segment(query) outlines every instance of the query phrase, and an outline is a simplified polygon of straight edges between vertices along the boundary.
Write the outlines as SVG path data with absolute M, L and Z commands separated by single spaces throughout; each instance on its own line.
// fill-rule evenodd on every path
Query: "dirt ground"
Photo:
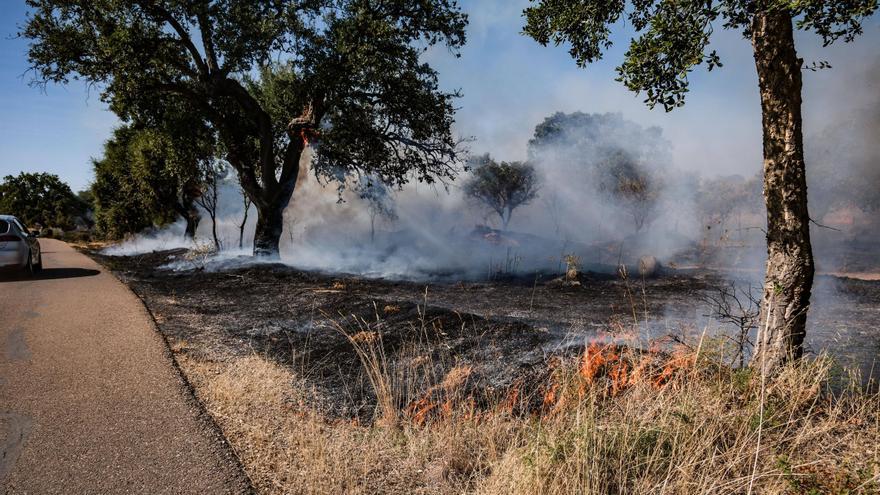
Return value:
M 547 372 L 547 361 L 556 355 L 580 352 L 588 342 L 626 337 L 644 343 L 669 335 L 697 334 L 710 327 L 713 334 L 726 330 L 711 318 L 701 297 L 726 281 L 708 271 L 668 271 L 654 279 L 624 281 L 613 275 L 589 273 L 579 275 L 579 286 L 566 286 L 553 282 L 554 274 L 514 277 L 502 281 L 417 283 L 338 276 L 302 271 L 284 265 L 255 265 L 217 272 L 200 270 L 174 271 L 158 268 L 184 255 L 180 250 L 125 257 L 93 256 L 109 267 L 143 299 L 176 351 L 203 362 L 217 362 L 256 353 L 292 369 L 308 380 L 315 402 L 325 403 L 335 416 L 370 420 L 377 401 L 355 344 L 379 339 L 382 364 L 392 369 L 411 369 L 414 361 L 430 363 L 416 376 L 401 376 L 411 393 L 399 399 L 401 407 L 424 394 L 434 380 L 456 366 L 468 368 L 468 393 L 490 403 L 516 383 L 535 382 Z M 817 284 L 817 300 L 822 301 L 813 313 L 811 326 L 827 330 L 811 332 L 810 346 L 837 352 L 868 373 L 879 349 L 880 283 L 824 277 Z

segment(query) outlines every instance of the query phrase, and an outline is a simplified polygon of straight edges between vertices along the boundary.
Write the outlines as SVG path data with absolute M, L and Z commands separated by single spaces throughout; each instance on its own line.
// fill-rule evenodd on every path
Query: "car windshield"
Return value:
M 0 234 L 4 234 L 8 233 L 10 228 L 10 224 L 5 220 L 0 219 Z

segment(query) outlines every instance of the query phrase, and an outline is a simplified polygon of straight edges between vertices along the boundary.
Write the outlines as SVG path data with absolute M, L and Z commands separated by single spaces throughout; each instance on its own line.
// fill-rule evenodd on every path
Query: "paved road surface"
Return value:
M 180 381 L 162 342 L 140 301 L 109 273 L 62 242 L 43 239 L 45 273 L 32 279 L 0 274 L 0 473 L 0 493 L 76 493 L 188 493 L 211 494 L 248 492 L 247 484 L 235 462 Z

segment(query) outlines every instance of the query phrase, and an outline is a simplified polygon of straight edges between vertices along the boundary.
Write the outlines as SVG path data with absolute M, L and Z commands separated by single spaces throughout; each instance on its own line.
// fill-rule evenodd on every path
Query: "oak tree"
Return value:
M 503 229 L 507 228 L 514 210 L 529 203 L 537 198 L 540 185 L 540 181 L 534 166 L 526 162 L 497 162 L 488 154 L 471 158 L 472 176 L 464 183 L 463 190 L 466 196 L 486 206 L 498 215 L 502 223 Z
M 120 126 L 105 144 L 103 157 L 93 162 L 95 178 L 92 188 L 95 203 L 97 227 L 108 237 L 117 238 L 157 225 L 166 225 L 180 217 L 186 221 L 185 238 L 194 239 L 201 216 L 196 205 L 205 188 L 205 171 L 213 162 L 213 148 L 210 134 L 199 133 L 196 128 L 176 127 L 150 128 L 140 125 Z
M 663 186 L 661 175 L 668 172 L 672 160 L 671 143 L 663 137 L 662 129 L 654 126 L 646 127 L 626 119 L 619 113 L 594 114 L 581 112 L 567 113 L 557 112 L 538 124 L 528 147 L 529 158 L 558 189 L 567 189 L 563 197 L 586 198 L 593 196 L 603 199 L 605 203 L 632 219 L 636 234 L 652 222 L 657 213 L 657 208 Z M 554 216 L 566 212 L 582 220 L 583 214 L 579 206 L 582 201 L 570 201 L 560 205 Z
M 16 215 L 26 225 L 31 226 L 39 224 L 45 227 L 56 227 L 64 229 L 73 229 L 77 218 L 86 215 L 87 204 L 74 194 L 68 185 L 61 180 L 57 175 L 45 173 L 31 173 L 23 172 L 16 176 L 6 176 L 0 183 L 0 214 Z
M 762 111 L 764 167 L 763 180 L 768 223 L 767 238 L 768 252 L 756 350 L 752 363 L 763 371 L 773 370 L 790 360 L 801 356 L 814 273 L 814 263 L 810 239 L 802 129 L 801 97 L 803 60 L 796 54 L 794 29 L 815 32 L 826 46 L 840 39 L 851 41 L 862 32 L 862 21 L 877 10 L 877 0 L 631 0 L 592 1 L 588 0 L 533 0 L 534 5 L 525 10 L 525 33 L 544 45 L 567 43 L 572 56 L 580 67 L 598 60 L 611 45 L 611 31 L 624 19 L 637 32 L 617 70 L 618 80 L 631 90 L 644 93 L 649 107 L 660 105 L 668 111 L 684 104 L 689 85 L 689 73 L 699 65 L 711 70 L 721 65 L 719 55 L 709 47 L 713 32 L 718 27 L 738 30 L 751 42 L 758 78 Z
M 147 119 L 156 101 L 169 96 L 183 98 L 219 137 L 226 161 L 235 169 L 258 214 L 253 251 L 258 255 L 277 256 L 283 225 L 283 212 L 294 193 L 301 164 L 312 158 L 315 174 L 340 181 L 355 173 L 369 173 L 396 187 L 414 178 L 428 182 L 453 177 L 459 159 L 458 143 L 451 130 L 456 93 L 440 91 L 435 71 L 420 58 L 428 47 L 442 43 L 455 53 L 465 43 L 466 18 L 454 0 L 192 0 L 27 0 L 31 11 L 20 35 L 30 40 L 29 57 L 38 84 L 82 79 L 100 88 L 103 99 L 124 118 Z

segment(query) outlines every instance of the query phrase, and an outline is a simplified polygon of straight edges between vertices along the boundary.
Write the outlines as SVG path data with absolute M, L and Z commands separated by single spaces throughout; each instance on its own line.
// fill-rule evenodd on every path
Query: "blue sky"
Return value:
M 639 98 L 614 81 L 614 70 L 626 48 L 627 33 L 622 31 L 604 60 L 583 70 L 576 67 L 564 48 L 544 48 L 520 34 L 522 26 L 521 12 L 528 0 L 466 0 L 461 3 L 471 17 L 468 43 L 458 60 L 442 50 L 433 50 L 425 57 L 439 70 L 444 88 L 461 90 L 465 96 L 458 102 L 457 132 L 477 139 L 470 147 L 475 152 L 489 151 L 503 160 L 525 158 L 526 143 L 537 123 L 555 111 L 622 112 L 626 117 L 648 125 L 659 125 L 672 142 L 677 166 L 706 174 L 755 173 L 760 169 L 760 113 L 756 79 L 749 43 L 734 32 L 716 32 L 715 45 L 726 66 L 709 74 L 699 70 L 691 76 L 692 88 L 686 106 L 671 113 L 647 109 Z M 0 0 L 0 176 L 26 171 L 47 171 L 58 174 L 76 190 L 86 187 L 91 179 L 90 159 L 98 155 L 117 120 L 100 101 L 97 93 L 76 82 L 63 86 L 48 86 L 44 92 L 28 85 L 26 42 L 13 37 L 25 17 L 24 1 Z M 880 58 L 880 22 L 877 15 L 865 24 L 866 34 L 850 45 L 841 43 L 825 49 L 811 33 L 799 34 L 799 51 L 804 60 L 828 60 L 834 68 L 816 73 L 805 72 L 805 130 L 808 137 L 828 123 L 842 118 L 876 95 L 866 94 L 864 80 L 867 69 Z

